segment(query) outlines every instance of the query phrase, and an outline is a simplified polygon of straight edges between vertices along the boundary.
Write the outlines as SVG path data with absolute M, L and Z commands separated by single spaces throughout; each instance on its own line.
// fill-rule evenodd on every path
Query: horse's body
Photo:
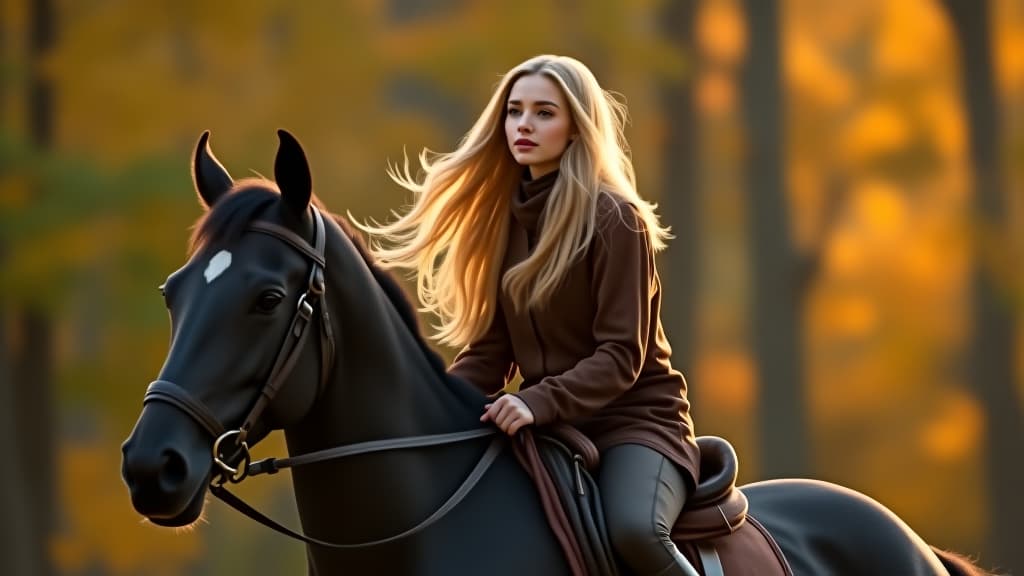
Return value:
M 308 166 L 299 144 L 284 132 L 275 168 L 276 183 L 255 181 L 235 185 L 208 151 L 204 134 L 194 161 L 194 181 L 204 203 L 215 208 L 199 223 L 198 246 L 187 265 L 167 280 L 166 293 L 174 337 L 159 380 L 175 383 L 221 423 L 238 427 L 259 394 L 309 276 L 309 259 L 279 239 L 245 231 L 252 220 L 275 222 L 308 240 L 314 237 Z M 345 222 L 337 218 L 326 225 L 326 293 L 320 303 L 331 315 L 319 318 L 333 329 L 334 363 L 320 375 L 326 340 L 309 340 L 297 354 L 297 363 L 248 438 L 255 443 L 271 429 L 284 429 L 289 454 L 305 454 L 340 445 L 477 428 L 485 398 L 471 386 L 447 376 L 443 364 L 418 335 L 414 314 L 394 280 L 371 262 Z M 460 504 L 428 528 L 405 539 L 357 549 L 308 548 L 310 574 L 519 575 L 564 575 L 569 569 L 544 516 L 535 489 L 511 452 L 506 449 Z M 932 549 L 894 514 L 864 496 L 838 486 L 813 481 L 781 480 L 745 486 L 751 513 L 770 530 L 797 575 L 933 575 L 982 573 L 956 557 Z M 456 444 L 351 457 L 293 469 L 293 483 L 303 531 L 314 538 L 341 543 L 365 542 L 398 534 L 433 513 L 463 481 L 491 440 L 480 439 Z M 172 402 L 148 401 L 124 449 L 123 473 L 137 510 L 159 525 L 180 526 L 197 520 L 213 470 L 210 449 L 213 439 L 191 412 Z M 230 252 L 230 266 L 212 274 L 210 260 L 221 251 Z

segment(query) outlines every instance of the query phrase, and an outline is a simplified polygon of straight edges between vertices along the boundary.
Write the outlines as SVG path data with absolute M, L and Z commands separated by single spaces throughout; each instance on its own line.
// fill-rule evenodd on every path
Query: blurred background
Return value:
M 214 502 L 196 529 L 177 533 L 140 522 L 119 477 L 120 445 L 135 422 L 145 387 L 159 372 L 168 342 L 168 322 L 156 285 L 184 262 L 188 230 L 201 211 L 191 187 L 188 161 L 200 132 L 210 128 L 214 150 L 234 175 L 270 174 L 280 126 L 299 136 L 310 158 L 317 192 L 332 211 L 380 219 L 411 199 L 385 176 L 386 164 L 423 149 L 450 150 L 474 121 L 502 72 L 534 54 L 557 53 L 578 57 L 629 104 L 633 121 L 628 127 L 641 193 L 658 202 L 677 238 L 659 260 L 667 295 L 664 319 L 679 367 L 688 376 L 698 433 L 726 436 L 738 448 L 743 482 L 785 476 L 821 478 L 861 490 L 894 510 L 930 543 L 972 555 L 984 566 L 1024 574 L 1024 546 L 1015 523 L 1024 518 L 1022 409 L 1024 358 L 1024 0 L 589 0 L 494 2 L 479 0 L 221 0 L 0 0 L 0 520 L 0 573 L 22 575 L 303 574 L 304 549 Z M 243 484 L 239 491 L 275 516 L 295 523 L 289 480 L 284 474 Z M 258 448 L 256 456 L 284 454 L 282 441 L 274 436 Z

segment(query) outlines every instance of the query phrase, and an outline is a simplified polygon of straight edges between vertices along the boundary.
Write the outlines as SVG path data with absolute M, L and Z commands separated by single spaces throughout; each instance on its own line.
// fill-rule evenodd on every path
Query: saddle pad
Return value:
M 697 544 L 713 546 L 720 560 L 722 572 L 727 576 L 792 576 L 792 572 L 781 551 L 770 537 L 764 527 L 748 514 L 747 519 L 734 533 L 698 542 L 690 540 L 676 542 L 678 549 L 703 575 L 708 576 L 716 573 L 705 570 Z

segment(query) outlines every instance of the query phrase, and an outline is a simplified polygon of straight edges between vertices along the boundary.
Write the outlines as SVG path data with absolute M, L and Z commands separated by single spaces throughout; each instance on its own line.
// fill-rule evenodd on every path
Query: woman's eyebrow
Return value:
M 540 106 L 548 105 L 556 108 L 560 108 L 555 102 L 551 101 L 543 100 L 539 100 L 534 103 L 535 105 Z M 516 105 L 521 106 L 523 101 L 518 100 L 509 100 L 507 105 Z

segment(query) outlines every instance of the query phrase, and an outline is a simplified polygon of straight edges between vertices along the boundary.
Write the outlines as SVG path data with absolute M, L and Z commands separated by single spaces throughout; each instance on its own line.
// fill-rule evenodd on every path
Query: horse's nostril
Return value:
M 163 454 L 163 459 L 159 479 L 161 488 L 168 492 L 173 492 L 186 480 L 188 469 L 186 461 L 177 451 L 169 450 L 165 450 Z

